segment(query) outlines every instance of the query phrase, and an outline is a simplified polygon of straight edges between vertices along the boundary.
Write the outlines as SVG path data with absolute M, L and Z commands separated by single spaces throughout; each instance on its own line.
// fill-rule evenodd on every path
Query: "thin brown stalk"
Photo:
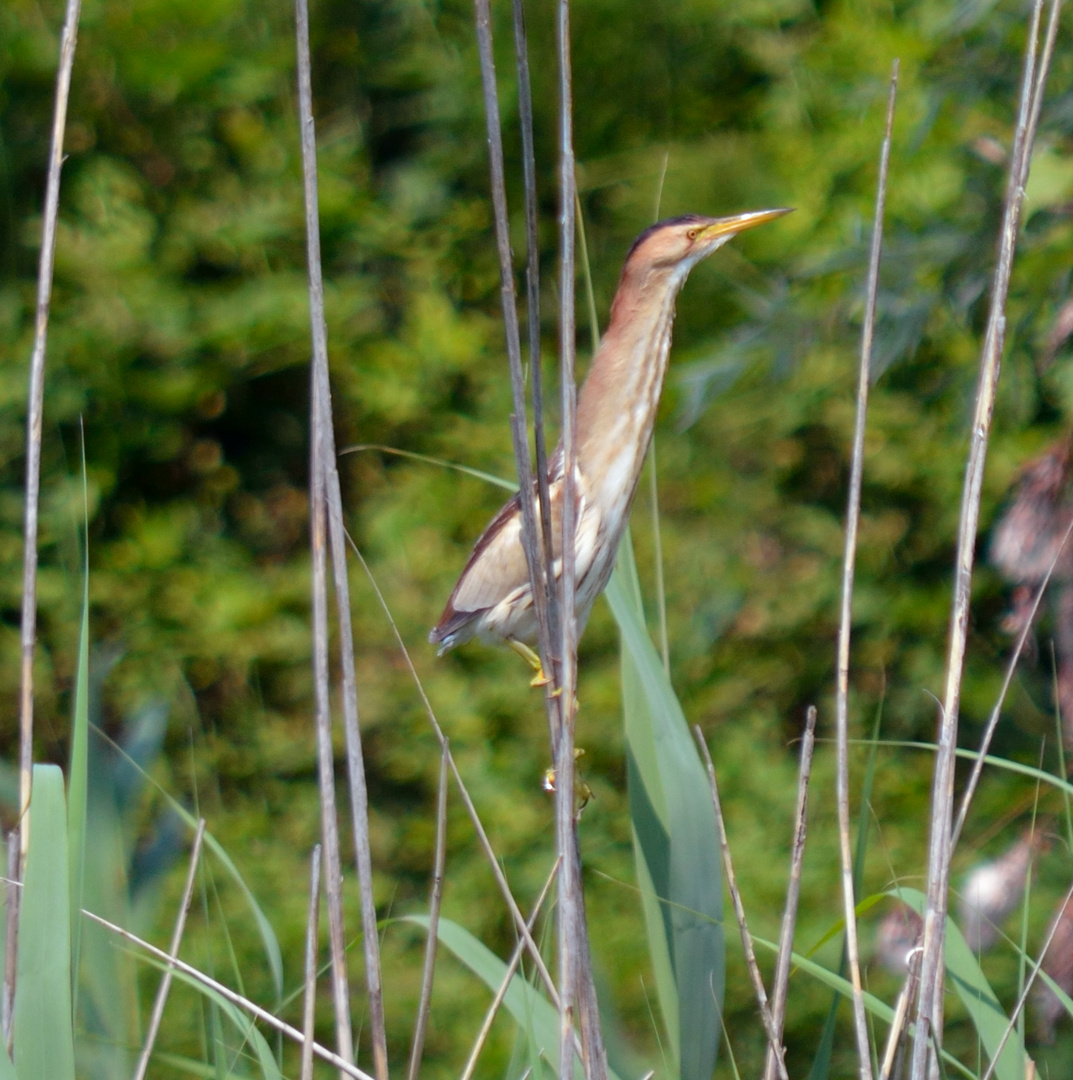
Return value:
M 569 0 L 559 0 L 557 11 L 560 123 L 560 376 L 563 461 L 563 478 L 560 615 L 561 619 L 561 722 L 558 743 L 552 746 L 556 770 L 556 846 L 563 860 L 558 883 L 558 919 L 561 1069 L 570 1060 L 575 1007 L 581 1035 L 583 1068 L 586 1080 L 602 1080 L 608 1074 L 592 969 L 582 884 L 580 851 L 575 814 L 575 783 L 574 730 L 576 718 L 577 647 L 575 539 L 576 519 L 576 329 L 574 283 L 575 276 L 576 208 L 575 158 L 573 146 L 571 45 Z
M 781 1046 L 787 999 L 793 942 L 800 891 L 800 886 L 807 827 L 808 794 L 815 740 L 817 713 L 815 706 L 809 706 L 806 713 L 806 725 L 802 740 L 790 873 L 780 935 L 772 993 L 772 1019 L 777 1045 Z M 766 1080 L 774 1080 L 777 1064 L 776 1056 L 769 1050 L 766 1057 L 764 1076 Z
M 326 443 L 323 460 L 327 471 L 326 484 L 329 533 L 341 657 L 341 690 L 353 837 L 362 917 L 364 958 L 375 1071 L 380 1080 L 386 1080 L 388 1065 L 381 967 L 376 909 L 374 896 L 367 790 L 359 721 L 354 651 L 342 502 L 332 426 L 329 421 L 324 432 Z M 329 403 L 324 415 L 331 416 L 330 391 L 326 368 L 321 367 L 320 374 L 322 399 Z
M 444 880 L 447 819 L 447 792 L 449 747 L 445 744 L 441 751 L 441 761 L 438 785 L 437 813 L 436 818 L 437 825 L 432 884 L 430 892 L 428 936 L 426 942 L 421 990 L 418 1007 L 408 1074 L 408 1080 L 418 1080 L 420 1066 L 430 1007 L 434 976 L 440 912 Z
M 748 928 L 747 920 L 736 878 L 720 799 L 714 766 L 700 727 L 694 726 L 693 732 L 706 766 L 711 794 L 719 835 L 724 870 L 740 934 L 744 955 L 768 1040 L 768 1053 L 774 1055 L 778 1077 L 782 1080 L 788 1080 L 783 1048 L 780 1037 L 776 1030 L 768 999 Z
M 323 317 L 323 285 L 321 269 L 315 142 L 312 114 L 311 69 L 308 40 L 308 8 L 306 0 L 296 0 L 296 27 L 300 124 L 303 162 L 312 343 L 311 412 L 311 532 L 313 575 L 313 660 L 320 797 L 337 1045 L 341 1058 L 348 1062 L 354 1060 L 342 904 L 342 877 L 335 789 L 330 688 L 327 580 L 327 483 L 325 427 L 331 425 L 330 402 L 323 395 L 319 370 L 327 368 L 326 328 Z
M 511 430 L 519 480 L 520 506 L 522 517 L 522 541 L 529 571 L 538 628 L 538 644 L 544 669 L 551 680 L 546 697 L 550 733 L 553 744 L 557 738 L 559 707 L 557 698 L 552 697 L 557 681 L 546 599 L 547 576 L 551 571 L 551 557 L 541 558 L 532 493 L 533 479 L 527 430 L 524 379 L 506 196 L 501 128 L 491 26 L 490 0 L 475 0 L 476 27 L 485 111 L 495 232 L 500 271 L 501 298 L 512 391 Z
M 300 1074 L 301 1080 L 312 1080 L 314 1029 L 318 959 L 319 918 L 321 883 L 321 845 L 314 845 L 311 861 L 306 941 L 303 1004 L 303 1019 Z
M 37 555 L 46 345 L 54 270 L 60 182 L 63 159 L 63 145 L 80 10 L 80 0 L 68 0 L 62 30 L 44 208 L 37 288 L 34 344 L 31 359 L 27 411 L 26 461 L 26 489 L 24 501 L 24 551 L 21 628 L 20 746 L 19 757 L 20 795 L 20 879 L 24 870 L 29 841 L 29 812 L 33 760 L 34 694 L 33 667 L 36 638 L 36 607 Z M 9 988 L 13 995 L 13 976 Z
M 166 963 L 170 962 L 175 969 L 191 979 L 212 990 L 259 1021 L 293 1041 L 300 1044 L 304 1037 L 302 1032 L 278 1018 L 272 1013 L 183 961 L 173 957 L 127 930 L 92 912 L 82 909 L 82 915 L 120 937 Z M 314 1055 L 336 1068 L 343 1074 L 359 1080 L 375 1080 L 370 1075 L 332 1051 L 316 1043 L 312 1043 Z
M 933 778 L 927 889 L 919 995 L 910 1075 L 913 1080 L 924 1080 L 932 1036 L 941 1041 L 942 1015 L 943 954 L 950 874 L 954 771 L 957 743 L 961 680 L 965 659 L 971 591 L 984 468 L 1006 328 L 1005 308 L 1035 132 L 1057 27 L 1059 0 L 1053 0 L 1043 51 L 1037 66 L 1037 52 L 1043 0 L 1035 0 L 1030 21 L 1017 122 L 1003 209 L 1003 217 L 979 377 L 959 525 L 944 698 L 940 716 Z
M 199 820 L 191 852 L 189 870 L 169 949 L 170 959 L 165 969 L 155 1000 L 145 1040 L 133 1080 L 144 1080 L 152 1051 L 159 1029 L 171 984 L 174 967 L 174 958 L 178 955 L 190 906 L 198 868 L 206 823 L 204 818 Z
M 548 468 L 543 410 L 543 384 L 541 358 L 540 293 L 540 268 L 538 226 L 538 203 L 533 128 L 533 114 L 525 16 L 522 0 L 513 0 L 512 6 L 518 94 L 519 125 L 521 134 L 527 253 L 526 275 L 527 297 L 527 324 L 529 344 L 529 371 L 533 416 L 535 467 L 540 515 L 541 561 L 545 569 L 543 576 L 544 602 L 547 612 L 548 648 L 559 639 L 558 601 L 553 585 L 553 577 L 549 570 L 553 563 L 553 546 Z M 549 707 L 558 708 L 554 702 Z
M 388 1064 L 378 930 L 373 889 L 367 791 L 358 710 L 352 625 L 341 492 L 337 468 L 327 356 L 317 198 L 315 130 L 312 112 L 307 0 L 298 0 L 299 70 L 306 94 L 300 96 L 300 104 L 308 236 L 317 236 L 309 247 L 311 321 L 321 327 L 320 335 L 314 334 L 314 391 L 321 401 L 316 413 L 322 424 L 313 434 L 323 442 L 320 463 L 324 476 L 324 488 L 338 623 L 341 670 L 341 691 L 355 857 L 361 903 L 363 935 L 362 940 L 374 1065 L 379 1080 L 387 1080 Z
M 479 1057 L 500 1007 L 508 991 L 525 951 L 525 939 L 519 938 L 506 969 L 504 976 L 488 1010 L 463 1072 L 461 1080 L 471 1080 Z M 561 862 L 561 857 L 555 863 L 535 903 L 527 925 L 531 933 L 552 885 L 556 878 Z
M 1073 521 L 1071 521 L 1056 552 L 1051 564 L 1038 588 L 1006 668 L 1003 683 L 980 742 L 978 754 L 961 800 L 958 816 L 951 834 L 951 850 L 955 849 L 966 820 L 969 808 L 983 770 L 985 759 L 998 723 L 1005 700 L 1029 635 L 1033 628 L 1037 613 L 1058 561 L 1073 534 Z
M 884 137 L 881 153 L 859 365 L 856 416 L 852 454 L 843 567 L 842 596 L 837 655 L 836 712 L 837 769 L 836 783 L 847 960 L 850 973 L 859 1076 L 864 1080 L 872 1080 L 871 1056 L 860 969 L 853 878 L 853 859 L 850 829 L 848 745 L 848 685 L 853 591 L 863 469 L 864 443 L 871 361 L 891 138 L 898 77 L 898 63 L 895 59 L 892 70 Z

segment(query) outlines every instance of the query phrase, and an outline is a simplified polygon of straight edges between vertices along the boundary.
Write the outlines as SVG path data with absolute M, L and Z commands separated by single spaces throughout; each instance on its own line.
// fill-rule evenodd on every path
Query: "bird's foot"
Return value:
M 506 638 L 507 642 L 511 649 L 524 659 L 535 673 L 529 684 L 534 688 L 540 688 L 551 684 L 552 680 L 545 672 L 542 661 L 538 653 L 526 644 L 514 638 Z M 553 697 L 561 696 L 561 688 L 557 688 L 549 695 Z

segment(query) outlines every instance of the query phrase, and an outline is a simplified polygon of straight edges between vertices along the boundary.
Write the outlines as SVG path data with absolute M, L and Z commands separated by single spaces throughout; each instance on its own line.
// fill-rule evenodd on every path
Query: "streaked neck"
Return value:
M 689 272 L 689 266 L 681 265 L 667 269 L 653 269 L 643 275 L 624 273 L 612 305 L 611 320 L 580 393 L 578 408 L 578 460 L 581 471 L 596 481 L 609 469 L 620 482 L 627 477 L 631 493 L 650 441 L 667 366 L 676 297 Z

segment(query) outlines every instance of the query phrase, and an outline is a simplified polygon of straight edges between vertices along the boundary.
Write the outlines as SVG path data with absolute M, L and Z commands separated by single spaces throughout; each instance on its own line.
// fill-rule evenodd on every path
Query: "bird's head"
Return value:
M 699 262 L 741 232 L 791 212 L 789 209 L 781 208 L 744 213 L 724 218 L 713 218 L 696 215 L 686 215 L 665 220 L 650 227 L 637 238 L 627 257 L 624 270 L 639 269 L 646 271 L 654 269 L 680 271 L 683 277 Z

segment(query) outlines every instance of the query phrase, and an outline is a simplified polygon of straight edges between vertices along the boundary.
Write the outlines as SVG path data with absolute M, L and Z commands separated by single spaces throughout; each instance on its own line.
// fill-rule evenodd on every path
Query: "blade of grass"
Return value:
M 19 886 L 20 843 L 18 828 L 10 830 L 6 837 L 6 881 L 5 914 L 5 973 L 2 994 L 2 1017 L 4 1044 L 9 1054 L 12 1047 L 12 1026 L 17 948 L 18 912 L 21 899 L 21 890 Z
M 309 895 L 307 921 L 305 967 L 300 1075 L 301 1080 L 312 1080 L 317 968 L 319 919 L 321 884 L 321 846 L 315 844 L 311 859 Z
M 446 460 L 381 444 L 355 444 L 339 451 L 339 456 L 370 450 L 397 456 L 455 471 L 468 475 L 503 489 L 513 494 L 518 490 L 516 483 L 487 472 Z
M 557 1008 L 533 987 L 519 974 L 515 974 L 503 998 L 503 1003 L 514 1020 L 523 1029 L 529 1024 L 536 1037 L 541 1052 L 553 1057 L 559 1047 Z M 441 919 L 439 925 L 439 941 L 460 960 L 494 993 L 502 984 L 507 965 L 460 925 L 448 919 Z M 428 930 L 428 920 L 425 915 L 407 915 L 399 920 Z M 572 1037 L 571 1044 L 573 1051 L 575 1077 L 583 1073 L 576 1038 Z M 611 1073 L 608 1080 L 615 1080 L 615 1074 Z
M 80 424 L 81 446 L 81 470 L 83 505 L 83 588 L 72 722 L 71 744 L 68 775 L 68 813 L 69 867 L 72 952 L 72 1016 L 78 1016 L 79 967 L 81 956 L 81 920 L 78 914 L 83 905 L 83 893 L 88 805 L 89 656 L 89 511 L 84 432 Z
M 658 492 L 656 437 L 653 433 L 648 454 L 649 470 L 649 497 L 652 522 L 654 572 L 656 595 L 656 604 L 659 621 L 659 637 L 660 653 L 666 675 L 670 678 L 669 639 L 662 548 Z
M 600 344 L 600 333 L 591 268 L 588 253 L 586 231 L 579 195 L 575 184 L 574 193 L 574 207 L 578 225 L 577 236 L 580 247 L 580 254 L 582 273 L 585 288 L 587 311 L 589 317 L 592 355 L 595 356 Z

